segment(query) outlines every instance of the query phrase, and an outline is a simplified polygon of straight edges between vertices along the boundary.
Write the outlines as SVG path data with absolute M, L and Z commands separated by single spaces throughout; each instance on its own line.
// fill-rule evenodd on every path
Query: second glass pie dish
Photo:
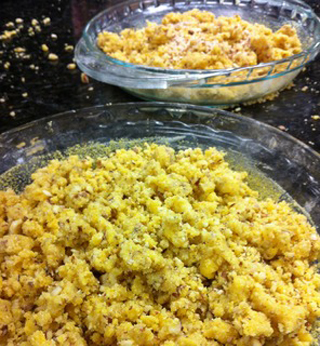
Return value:
M 320 50 L 320 21 L 310 7 L 302 1 L 294 0 L 277 1 L 267 0 L 260 1 L 250 0 L 242 0 L 224 1 L 212 0 L 208 1 L 130 0 L 102 11 L 89 22 L 76 48 L 75 55 L 77 63 L 82 71 L 94 79 L 121 87 L 133 94 L 144 99 L 179 102 L 218 106 L 225 106 L 254 101 L 288 87 L 293 80 L 307 63 L 313 60 Z M 217 16 L 231 16 L 238 14 L 241 18 L 250 22 L 263 24 L 275 31 L 285 24 L 290 24 L 295 28 L 302 43 L 302 52 L 285 59 L 275 61 L 247 67 L 213 70 L 184 70 L 166 69 L 137 65 L 118 60 L 108 56 L 99 49 L 96 42 L 98 34 L 103 31 L 108 31 L 118 33 L 127 28 L 141 28 L 145 26 L 147 21 L 159 23 L 163 16 L 171 12 L 185 12 L 194 8 L 212 12 Z

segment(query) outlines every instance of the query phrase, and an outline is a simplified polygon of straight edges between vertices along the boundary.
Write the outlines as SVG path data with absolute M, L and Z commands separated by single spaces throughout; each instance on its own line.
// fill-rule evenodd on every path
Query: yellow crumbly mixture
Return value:
M 268 200 L 259 200 L 257 192 L 250 189 L 245 181 L 246 173 L 232 171 L 224 160 L 224 155 L 213 148 L 204 151 L 193 149 L 177 152 L 168 147 L 152 144 L 127 150 L 121 149 L 107 157 L 96 161 L 72 156 L 64 161 L 54 161 L 32 175 L 33 181 L 19 196 L 12 191 L 0 192 L 0 260 L 1 266 L 0 289 L 0 345 L 47 346 L 117 345 L 122 346 L 144 345 L 185 346 L 225 345 L 254 346 L 267 345 L 306 346 L 312 343 L 311 329 L 314 322 L 320 315 L 320 278 L 311 262 L 319 258 L 320 246 L 319 236 L 303 215 L 296 214 L 285 202 L 278 203 Z
M 212 13 L 195 9 L 184 13 L 170 13 L 163 17 L 161 25 L 149 21 L 145 28 L 139 29 L 125 29 L 119 34 L 105 31 L 98 35 L 97 44 L 104 52 L 114 58 L 135 64 L 152 66 L 173 69 L 220 69 L 250 66 L 282 59 L 301 52 L 301 43 L 295 29 L 289 25 L 284 25 L 278 30 L 274 32 L 263 24 L 252 24 L 242 19 L 237 15 L 230 17 L 217 17 Z

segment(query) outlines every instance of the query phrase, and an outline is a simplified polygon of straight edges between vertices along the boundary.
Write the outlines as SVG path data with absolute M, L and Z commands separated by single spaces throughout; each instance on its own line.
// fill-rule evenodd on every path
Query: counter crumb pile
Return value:
M 216 17 L 213 13 L 196 9 L 183 13 L 170 13 L 164 16 L 161 25 L 149 21 L 146 28 L 138 29 L 125 29 L 119 34 L 105 31 L 98 35 L 98 46 L 107 54 L 114 58 L 135 64 L 152 66 L 171 69 L 220 69 L 240 67 L 245 67 L 278 60 L 289 57 L 302 51 L 301 44 L 295 28 L 288 24 L 282 26 L 279 30 L 275 31 L 261 24 L 253 24 L 241 19 L 238 15 L 231 17 Z M 280 66 L 284 70 L 288 66 Z
M 122 149 L 100 160 L 83 159 L 73 156 L 64 161 L 54 161 L 32 175 L 33 181 L 19 196 L 12 191 L 0 192 L 0 259 L 1 267 L 0 290 L 0 345 L 14 346 L 93 345 L 118 345 L 123 346 L 146 345 L 183 346 L 226 345 L 249 346 L 307 346 L 312 344 L 311 328 L 320 314 L 320 277 L 311 263 L 320 257 L 320 238 L 304 216 L 293 211 L 288 204 L 258 199 L 258 193 L 250 189 L 246 182 L 246 174 L 229 169 L 222 153 L 213 148 L 203 151 L 196 149 L 176 152 L 167 146 L 146 145 L 128 150 Z

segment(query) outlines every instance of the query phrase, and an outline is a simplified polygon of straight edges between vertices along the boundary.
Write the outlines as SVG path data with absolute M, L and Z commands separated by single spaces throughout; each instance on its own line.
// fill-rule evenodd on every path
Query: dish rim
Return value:
M 295 60 L 302 58 L 304 58 L 302 63 L 297 68 L 303 67 L 308 61 L 308 56 L 320 48 L 320 35 L 318 38 L 314 37 L 311 45 L 299 53 L 286 58 L 265 63 L 262 63 L 245 67 L 239 67 L 223 69 L 173 69 L 154 67 L 146 65 L 140 65 L 127 62 L 113 58 L 105 53 L 97 47 L 96 43 L 91 40 L 89 36 L 89 31 L 98 18 L 104 14 L 115 12 L 120 8 L 125 6 L 129 7 L 133 0 L 127 0 L 112 6 L 96 14 L 86 25 L 83 31 L 83 34 L 77 45 L 80 43 L 81 39 L 83 39 L 90 51 L 98 55 L 98 57 L 119 67 L 126 67 L 138 71 L 147 72 L 156 74 L 179 75 L 186 75 L 190 76 L 195 75 L 201 75 L 205 78 L 226 75 L 248 70 L 253 70 L 257 68 L 266 68 L 287 63 L 291 63 Z M 308 4 L 301 0 L 285 0 L 286 2 L 295 6 L 301 6 L 308 15 L 309 18 L 313 18 L 316 22 L 320 31 L 320 19 Z M 285 71 L 274 74 L 273 77 L 282 75 L 286 72 L 288 73 L 294 70 L 287 68 Z M 210 0 L 202 3 L 210 6 Z M 153 4 L 162 4 L 156 0 Z M 246 3 L 255 2 L 254 0 L 250 0 Z M 267 4 L 271 0 L 266 0 Z M 190 0 L 185 2 L 190 4 Z M 217 4 L 216 1 L 211 4 Z M 249 81 L 243 81 L 246 83 Z M 268 78 L 268 76 L 263 78 Z
M 85 112 L 88 114 L 79 114 L 77 115 L 85 118 L 90 116 L 90 111 L 108 110 L 110 108 L 137 107 L 147 107 L 156 108 L 160 107 L 165 108 L 171 108 L 179 110 L 192 111 L 196 111 L 204 113 L 209 116 L 216 115 L 213 113 L 218 113 L 218 115 L 224 116 L 235 119 L 241 122 L 247 123 L 249 126 L 254 123 L 254 126 L 259 126 L 266 129 L 267 131 L 276 133 L 277 135 L 295 143 L 300 146 L 316 159 L 320 162 L 320 154 L 302 141 L 287 133 L 280 130 L 273 126 L 255 119 L 235 114 L 225 110 L 203 106 L 182 103 L 156 102 L 123 102 L 107 105 L 98 105 L 87 107 L 73 109 L 61 112 L 45 117 L 40 118 L 6 131 L 0 133 L 0 146 L 6 146 L 6 142 L 9 137 L 41 124 L 45 124 L 60 118 L 63 118 L 67 116 L 71 117 L 71 116 L 81 112 Z M 173 121 L 177 120 L 183 123 L 189 124 L 179 119 L 172 119 Z M 150 117 L 151 120 L 157 120 L 156 117 Z M 129 121 L 130 116 L 128 116 Z

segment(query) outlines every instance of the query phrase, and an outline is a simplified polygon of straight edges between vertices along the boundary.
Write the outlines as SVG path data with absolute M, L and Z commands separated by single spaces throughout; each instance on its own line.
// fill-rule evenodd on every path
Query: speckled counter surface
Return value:
M 68 69 L 67 65 L 72 63 L 73 53 L 65 50 L 66 45 L 75 45 L 87 21 L 107 4 L 111 4 L 115 1 L 83 0 L 45 0 L 41 1 L 29 0 L 1 0 L 0 11 L 0 31 L 6 30 L 6 23 L 15 22 L 17 18 L 23 19 L 19 35 L 6 45 L 1 42 L 0 71 L 0 133 L 7 130 L 30 121 L 70 109 L 86 107 L 100 104 L 139 101 L 118 88 L 91 80 L 86 84 L 81 82 L 79 69 Z M 283 91 L 279 97 L 270 102 L 238 108 L 237 112 L 277 127 L 301 140 L 320 152 L 320 120 L 316 115 L 320 115 L 320 56 L 295 80 L 295 88 Z M 43 44 L 47 45 L 52 53 L 56 54 L 60 58 L 56 61 L 49 61 L 48 56 L 41 48 Z M 306 1 L 313 7 L 316 13 L 320 16 L 320 2 L 316 0 Z M 46 25 L 42 22 L 47 17 L 51 19 L 50 25 Z M 17 47 L 25 48 L 26 52 L 14 52 Z M 34 21 L 32 26 L 32 19 L 36 19 L 39 24 Z

